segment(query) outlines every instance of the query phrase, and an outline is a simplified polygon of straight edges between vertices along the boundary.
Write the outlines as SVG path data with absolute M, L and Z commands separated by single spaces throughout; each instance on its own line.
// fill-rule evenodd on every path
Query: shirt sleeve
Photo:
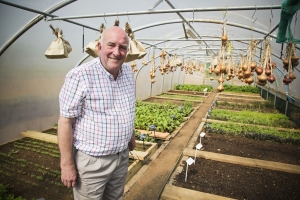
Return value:
M 63 86 L 60 92 L 59 97 L 60 111 L 60 115 L 67 118 L 74 118 L 80 116 L 82 111 L 82 105 L 83 107 L 86 92 L 86 88 L 84 82 L 77 73 L 75 73 L 73 69 L 67 75 Z

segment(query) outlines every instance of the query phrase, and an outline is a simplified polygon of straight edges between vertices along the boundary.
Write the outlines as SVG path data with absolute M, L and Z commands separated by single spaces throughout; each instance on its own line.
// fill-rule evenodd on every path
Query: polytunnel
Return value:
M 278 110 L 299 125 L 300 121 L 300 92 L 299 87 L 300 83 L 299 64 L 291 66 L 283 62 L 293 56 L 299 56 L 300 21 L 297 17 L 299 6 L 299 2 L 295 0 L 259 0 L 245 1 L 221 0 L 199 1 L 188 0 L 182 1 L 177 0 L 123 1 L 60 0 L 28 1 L 14 0 L 6 1 L 0 0 L 0 23 L 1 27 L 0 42 L 0 119 L 0 144 L 4 144 L 21 138 L 20 132 L 29 130 L 42 131 L 57 123 L 59 114 L 59 94 L 67 73 L 72 69 L 93 59 L 85 50 L 90 43 L 99 38 L 101 24 L 107 28 L 113 26 L 119 20 L 119 26 L 125 29 L 125 23 L 130 24 L 135 40 L 140 42 L 145 51 L 145 55 L 141 58 L 126 62 L 133 68 L 136 88 L 135 98 L 139 101 L 173 90 L 175 86 L 183 84 L 210 85 L 217 91 L 221 93 L 224 89 L 220 88 L 219 77 L 225 79 L 225 75 L 212 73 L 220 63 L 236 66 L 236 75 L 228 78 L 223 84 L 238 86 L 249 85 L 259 88 L 261 97 L 271 100 Z M 260 81 L 259 74 L 252 71 L 252 82 L 238 76 L 238 67 L 250 62 L 256 62 L 258 66 L 275 64 L 270 68 L 274 81 Z M 54 32 L 56 28 L 62 30 L 63 38 L 68 41 L 72 49 L 65 58 L 55 59 L 50 59 L 45 56 L 45 52 L 56 38 Z M 170 64 L 169 68 L 163 69 L 161 65 L 162 54 L 166 55 L 165 62 Z M 289 79 L 290 72 L 294 75 L 294 79 Z

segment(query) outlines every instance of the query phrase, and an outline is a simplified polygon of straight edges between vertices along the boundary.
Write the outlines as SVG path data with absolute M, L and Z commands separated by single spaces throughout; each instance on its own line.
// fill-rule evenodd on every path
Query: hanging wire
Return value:
M 280 59 L 282 59 L 283 53 L 283 51 L 284 43 L 282 43 L 280 55 Z
M 228 9 L 227 5 L 226 7 L 226 11 L 223 17 L 223 19 L 224 19 L 227 13 Z
M 194 22 L 194 7 L 193 9 L 193 24 Z
M 253 14 L 251 19 L 253 19 L 253 17 L 255 14 L 257 10 L 257 6 L 255 4 L 255 10 Z
M 298 11 L 297 10 L 295 17 L 295 21 L 294 32 L 294 36 L 295 34 L 296 25 L 297 19 L 297 15 Z
M 130 20 L 128 14 L 128 10 L 127 13 L 128 20 L 130 23 Z
M 57 28 L 58 28 L 60 21 L 59 19 L 58 21 Z
M 106 24 L 107 26 L 107 23 L 105 17 L 105 12 L 103 17 Z
M 273 3 L 271 7 L 271 12 L 272 18 L 273 20 L 273 15 L 272 11 Z
M 82 42 L 83 54 L 84 52 L 84 25 L 83 27 L 83 35 Z

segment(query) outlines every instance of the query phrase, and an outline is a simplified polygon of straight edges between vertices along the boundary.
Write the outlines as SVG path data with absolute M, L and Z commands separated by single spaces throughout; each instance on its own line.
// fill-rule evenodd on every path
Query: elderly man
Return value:
M 98 51 L 99 57 L 71 70 L 67 75 L 59 96 L 60 108 L 60 116 L 58 122 L 58 137 L 59 147 L 61 154 L 61 179 L 63 184 L 68 187 L 73 187 L 74 199 L 82 199 L 86 200 L 97 199 L 111 199 L 113 200 L 122 199 L 127 174 L 129 150 L 131 151 L 135 146 L 134 126 L 135 110 L 135 93 L 134 76 L 131 69 L 128 65 L 123 64 L 129 47 L 129 40 L 127 35 L 124 30 L 119 27 L 115 26 L 105 30 L 98 45 Z

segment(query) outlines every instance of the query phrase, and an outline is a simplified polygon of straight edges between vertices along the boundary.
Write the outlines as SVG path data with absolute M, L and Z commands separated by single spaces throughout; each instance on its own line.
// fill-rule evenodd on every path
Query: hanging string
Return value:
M 84 52 L 84 26 L 83 28 L 83 35 L 82 42 L 83 54 Z
M 297 15 L 298 11 L 297 10 L 295 17 L 295 21 L 294 32 L 294 36 L 295 34 L 296 25 L 297 19 Z
M 105 17 L 105 12 L 103 17 L 106 24 L 107 26 L 107 23 Z
M 273 3 L 271 7 L 271 12 L 272 18 L 273 20 L 273 15 L 272 11 Z
M 128 20 L 130 23 L 130 20 L 128 14 L 128 10 L 127 13 Z
M 280 59 L 282 59 L 283 51 L 284 43 L 282 43 L 280 55 Z
M 60 21 L 59 19 L 57 26 L 57 28 L 58 28 Z
M 193 9 L 193 24 L 194 22 L 194 7 Z
M 253 19 L 253 17 L 255 14 L 257 10 L 256 4 L 255 6 L 255 10 L 253 14 L 251 19 Z
M 223 17 L 223 19 L 224 19 L 227 13 L 228 9 L 227 5 L 226 8 L 227 9 Z

